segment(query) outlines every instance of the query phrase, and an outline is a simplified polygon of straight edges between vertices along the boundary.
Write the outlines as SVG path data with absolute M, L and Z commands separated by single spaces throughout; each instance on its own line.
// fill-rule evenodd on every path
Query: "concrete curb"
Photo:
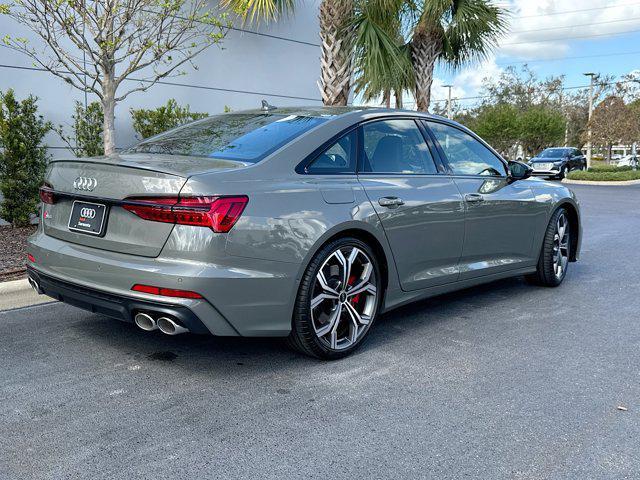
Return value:
M 0 311 L 7 310 L 45 303 L 50 303 L 53 299 L 45 295 L 38 295 L 31 287 L 27 279 L 19 279 L 21 280 L 9 281 L 0 283 Z
M 563 179 L 562 183 L 568 184 L 585 185 L 611 186 L 621 186 L 636 185 L 640 185 L 640 180 L 615 181 L 597 181 L 577 180 Z

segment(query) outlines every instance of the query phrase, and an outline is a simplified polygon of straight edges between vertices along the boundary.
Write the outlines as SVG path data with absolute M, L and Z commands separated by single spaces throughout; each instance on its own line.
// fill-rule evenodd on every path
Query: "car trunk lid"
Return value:
M 48 168 L 46 182 L 56 193 L 55 204 L 43 204 L 42 222 L 45 234 L 65 241 L 105 250 L 147 257 L 155 257 L 159 255 L 173 228 L 173 224 L 145 220 L 124 209 L 120 203 L 127 198 L 177 196 L 190 175 L 207 171 L 234 169 L 245 165 L 239 162 L 214 160 L 210 158 L 145 155 L 136 154 L 85 159 L 52 161 Z M 79 214 L 84 206 L 98 211 L 99 216 L 104 209 L 104 220 L 100 233 L 80 231 L 76 229 Z M 74 203 L 78 204 L 74 213 Z

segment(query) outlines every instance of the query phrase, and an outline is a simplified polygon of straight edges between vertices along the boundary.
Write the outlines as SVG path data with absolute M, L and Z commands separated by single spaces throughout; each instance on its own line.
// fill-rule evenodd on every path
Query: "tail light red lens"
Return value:
M 39 196 L 41 201 L 45 204 L 54 204 L 55 202 L 55 196 L 53 190 L 53 189 L 46 185 L 43 185 L 39 190 Z
M 201 294 L 191 291 L 158 287 L 139 284 L 137 284 L 132 287 L 133 292 L 134 291 L 155 295 L 159 295 L 178 298 L 199 299 L 203 298 Z
M 29 254 L 31 253 L 27 254 L 28 261 L 32 263 L 35 263 L 36 261 L 35 257 L 31 254 Z
M 230 196 L 226 197 L 160 197 L 156 198 L 140 197 L 133 197 L 126 199 L 123 208 L 146 220 L 168 223 L 208 227 L 217 233 L 225 233 L 231 230 L 243 212 L 248 202 L 248 196 Z

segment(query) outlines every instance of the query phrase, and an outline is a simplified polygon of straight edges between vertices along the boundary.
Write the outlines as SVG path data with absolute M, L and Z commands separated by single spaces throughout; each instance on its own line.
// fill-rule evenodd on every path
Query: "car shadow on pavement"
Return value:
M 99 315 L 83 314 L 83 321 L 72 324 L 78 336 L 88 338 L 92 342 L 102 345 L 118 358 L 127 358 L 132 361 L 164 368 L 168 366 L 183 368 L 194 372 L 203 371 L 233 372 L 238 367 L 250 366 L 253 373 L 272 372 L 281 367 L 290 369 L 293 362 L 302 367 L 321 363 L 289 349 L 283 338 L 251 338 L 217 337 L 189 334 L 169 336 L 158 331 L 144 332 L 134 325 Z M 496 302 L 502 302 L 523 296 L 532 289 L 520 278 L 511 278 L 427 299 L 390 311 L 379 318 L 366 343 L 351 358 L 370 355 L 381 349 L 391 349 L 406 336 L 421 335 L 428 339 L 432 328 L 445 322 L 455 322 L 461 319 L 466 320 L 475 315 L 477 309 L 494 308 Z

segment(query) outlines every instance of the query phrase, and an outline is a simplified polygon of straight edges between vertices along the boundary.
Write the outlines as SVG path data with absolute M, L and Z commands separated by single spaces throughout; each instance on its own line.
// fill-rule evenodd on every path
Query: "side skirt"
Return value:
M 533 273 L 537 270 L 535 266 L 529 266 L 523 268 L 492 274 L 454 282 L 417 291 L 405 292 L 401 290 L 397 290 L 389 292 L 385 295 L 385 304 L 380 313 L 384 313 L 404 305 L 417 301 L 483 284 L 506 278 L 514 277 Z

